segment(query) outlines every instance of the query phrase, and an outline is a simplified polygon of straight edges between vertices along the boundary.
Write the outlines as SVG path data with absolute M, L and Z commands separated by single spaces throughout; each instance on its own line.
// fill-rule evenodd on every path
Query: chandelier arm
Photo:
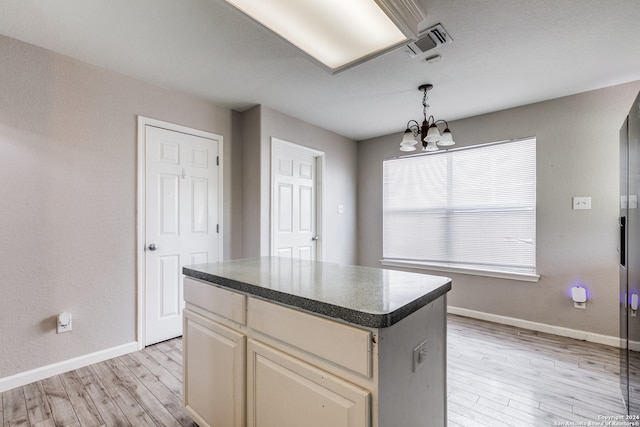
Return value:
M 414 136 L 417 136 L 419 132 L 420 128 L 420 127 L 419 123 L 415 120 L 409 120 L 406 127 L 407 130 L 411 130 L 413 132 Z

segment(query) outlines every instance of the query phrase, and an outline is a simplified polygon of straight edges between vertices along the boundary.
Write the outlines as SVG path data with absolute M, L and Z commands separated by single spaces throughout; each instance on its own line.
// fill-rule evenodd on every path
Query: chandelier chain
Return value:
M 429 105 L 427 103 L 428 96 L 427 95 L 428 90 L 425 88 L 423 91 L 423 101 L 422 99 L 423 111 L 424 121 L 427 121 L 427 110 L 429 107 Z

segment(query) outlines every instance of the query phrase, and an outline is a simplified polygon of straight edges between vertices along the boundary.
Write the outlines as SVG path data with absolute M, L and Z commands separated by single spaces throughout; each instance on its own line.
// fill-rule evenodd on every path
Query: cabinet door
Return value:
M 184 334 L 183 338 L 184 348 L 184 403 L 186 411 L 200 427 L 244 427 L 245 369 L 246 339 L 244 335 L 201 316 L 189 310 L 184 310 Z
M 247 410 L 249 427 L 296 427 L 300 426 L 311 427 L 369 427 L 371 418 L 370 401 L 370 393 L 365 390 L 280 351 L 259 342 L 249 339 L 248 344 L 248 364 L 247 369 L 248 381 Z

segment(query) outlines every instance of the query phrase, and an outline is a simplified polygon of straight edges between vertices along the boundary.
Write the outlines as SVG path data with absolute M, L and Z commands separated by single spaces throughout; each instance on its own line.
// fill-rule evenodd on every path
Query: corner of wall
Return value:
M 241 141 L 241 161 L 242 223 L 243 228 L 241 258 L 260 256 L 260 214 L 261 210 L 260 201 L 261 194 L 260 187 L 261 155 L 261 139 L 262 107 L 258 105 L 239 114 L 240 118 Z

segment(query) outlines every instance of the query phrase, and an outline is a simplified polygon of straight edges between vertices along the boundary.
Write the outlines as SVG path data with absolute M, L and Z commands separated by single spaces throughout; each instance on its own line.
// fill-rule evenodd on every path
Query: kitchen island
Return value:
M 184 267 L 184 406 L 189 415 L 201 426 L 319 427 L 336 426 L 353 427 L 446 426 L 446 294 L 451 288 L 450 278 L 397 271 L 273 257 L 258 258 Z

